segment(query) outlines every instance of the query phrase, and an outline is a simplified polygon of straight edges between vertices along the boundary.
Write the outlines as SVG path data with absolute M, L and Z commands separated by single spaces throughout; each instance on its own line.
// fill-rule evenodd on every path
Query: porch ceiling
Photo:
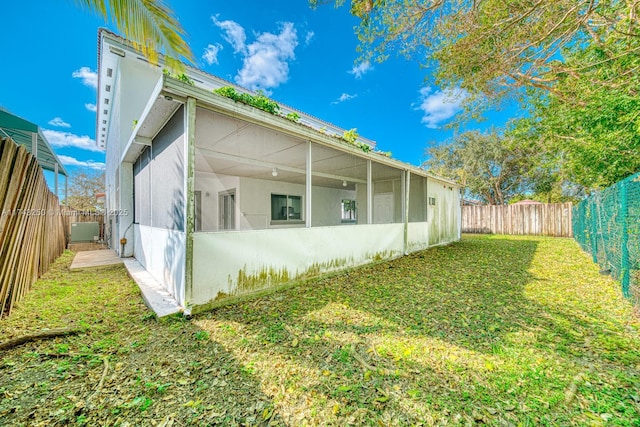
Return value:
M 211 112 L 198 110 L 198 118 L 196 122 L 196 171 L 266 180 L 279 181 L 301 184 L 305 184 L 306 152 L 306 141 L 277 131 Z M 343 188 L 343 181 L 347 182 L 347 188 L 353 188 L 353 183 L 365 183 L 367 178 L 367 160 L 335 149 L 317 144 L 312 144 L 312 159 L 313 185 L 334 188 Z M 374 180 L 399 178 L 401 170 L 384 165 L 374 163 L 372 172 Z M 277 175 L 273 176 L 274 168 L 277 168 Z

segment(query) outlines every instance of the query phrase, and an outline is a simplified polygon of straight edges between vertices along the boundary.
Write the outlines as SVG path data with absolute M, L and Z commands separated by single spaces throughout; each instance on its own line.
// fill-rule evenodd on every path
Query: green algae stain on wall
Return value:
M 382 251 L 368 254 L 362 262 L 357 262 L 353 257 L 345 258 L 337 258 L 324 262 L 318 262 L 312 263 L 305 271 L 292 273 L 286 268 L 263 267 L 258 272 L 248 273 L 246 265 L 240 270 L 234 279 L 230 274 L 228 277 L 229 295 L 221 292 L 216 299 L 234 296 L 239 296 L 274 287 L 299 280 L 309 279 L 327 273 L 373 262 L 376 262 L 392 258 L 400 254 L 393 251 Z

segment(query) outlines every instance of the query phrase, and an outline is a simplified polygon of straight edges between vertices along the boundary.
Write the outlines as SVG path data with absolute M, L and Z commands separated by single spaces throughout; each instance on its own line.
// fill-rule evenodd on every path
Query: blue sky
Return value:
M 261 89 L 276 100 L 346 129 L 357 128 L 359 134 L 376 142 L 379 150 L 392 152 L 394 158 L 416 165 L 424 161 L 424 150 L 432 141 L 441 142 L 452 136 L 452 131 L 444 127 L 459 110 L 458 101 L 447 99 L 426 70 L 405 58 L 391 56 L 385 63 L 357 63 L 357 39 L 352 28 L 358 24 L 345 7 L 337 9 L 330 5 L 313 10 L 302 0 L 232 2 L 219 0 L 199 1 L 168 1 L 187 33 L 187 39 L 197 60 L 197 67 L 251 89 Z M 97 31 L 100 26 L 115 28 L 89 12 L 78 8 L 72 0 L 38 0 L 29 2 L 9 2 L 2 6 L 3 35 L 0 39 L 0 50 L 4 65 L 0 69 L 0 106 L 40 126 L 71 174 L 80 168 L 96 170 L 104 166 L 104 154 L 95 145 L 95 127 Z M 487 112 L 485 122 L 467 124 L 467 129 L 501 126 L 518 111 L 514 107 L 506 110 Z

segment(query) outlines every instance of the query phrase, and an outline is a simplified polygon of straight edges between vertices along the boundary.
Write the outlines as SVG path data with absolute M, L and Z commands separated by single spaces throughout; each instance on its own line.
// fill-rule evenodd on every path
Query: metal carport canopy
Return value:
M 68 173 L 46 139 L 37 125 L 8 112 L 0 109 L 0 136 L 7 137 L 11 137 L 16 143 L 25 147 L 31 154 L 35 156 L 39 164 L 43 169 L 59 173 L 68 178 Z M 34 135 L 37 135 L 37 139 L 36 150 L 34 150 Z

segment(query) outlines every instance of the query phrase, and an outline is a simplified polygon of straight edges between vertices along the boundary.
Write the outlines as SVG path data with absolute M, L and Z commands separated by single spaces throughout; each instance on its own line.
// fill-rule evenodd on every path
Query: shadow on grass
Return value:
M 313 399 L 335 409 L 322 415 L 345 422 L 374 420 L 407 424 L 459 414 L 464 422 L 491 422 L 572 423 L 588 412 L 608 414 L 621 399 L 626 405 L 615 410 L 627 416 L 637 410 L 630 391 L 610 392 L 619 385 L 603 384 L 592 408 L 586 410 L 582 401 L 566 408 L 576 390 L 594 372 L 605 372 L 613 376 L 624 370 L 623 385 L 632 389 L 634 376 L 626 372 L 640 361 L 640 356 L 618 327 L 607 327 L 596 318 L 598 311 L 573 311 L 560 294 L 558 304 L 541 304 L 528 288 L 535 282 L 538 292 L 556 292 L 554 282 L 545 290 L 545 278 L 530 273 L 541 239 L 514 238 L 493 238 L 474 238 L 444 247 L 438 247 L 388 262 L 311 282 L 285 292 L 216 311 L 199 317 L 196 322 L 239 358 L 245 358 L 260 367 L 262 382 L 272 383 L 281 378 L 299 399 Z M 288 407 L 296 406 L 289 396 L 276 399 Z M 557 289 L 557 293 L 571 292 L 571 286 Z M 280 372 L 269 372 L 272 365 L 280 365 Z M 319 411 L 311 405 L 306 415 Z

